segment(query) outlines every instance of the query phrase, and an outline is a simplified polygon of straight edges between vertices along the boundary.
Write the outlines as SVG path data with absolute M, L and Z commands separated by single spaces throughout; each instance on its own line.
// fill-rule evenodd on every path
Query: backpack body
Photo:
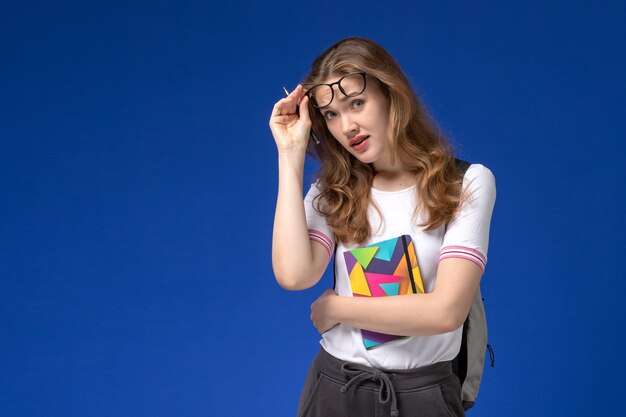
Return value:
M 487 348 L 491 349 L 487 342 L 488 335 L 487 330 L 486 317 L 480 286 L 477 291 L 467 319 L 464 323 L 462 341 L 459 353 L 456 358 L 452 361 L 453 369 L 461 384 L 462 390 L 462 400 L 465 411 L 472 408 L 477 397 L 482 378 Z

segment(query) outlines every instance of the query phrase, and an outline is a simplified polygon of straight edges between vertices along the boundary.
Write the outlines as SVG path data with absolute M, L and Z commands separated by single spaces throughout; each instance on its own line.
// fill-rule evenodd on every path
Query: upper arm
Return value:
M 317 284 L 326 270 L 329 264 L 331 257 L 330 253 L 326 244 L 323 244 L 315 240 L 311 240 L 312 255 L 311 276 L 314 280 L 310 286 Z
M 467 170 L 463 183 L 463 187 L 468 193 L 470 198 L 464 202 L 455 216 L 449 223 L 443 241 L 438 268 L 434 293 L 441 299 L 441 304 L 444 309 L 444 318 L 452 330 L 461 325 L 467 316 L 477 290 L 487 262 L 487 253 L 489 238 L 490 225 L 496 194 L 495 179 L 491 171 L 482 165 L 474 164 Z
M 335 244 L 332 238 L 333 234 L 324 216 L 315 210 L 314 205 L 317 201 L 315 198 L 319 193 L 319 189 L 316 182 L 311 187 L 304 199 L 305 212 L 308 230 L 308 235 L 311 245 L 311 252 L 312 256 L 310 268 L 307 272 L 309 276 L 307 288 L 317 284 L 321 278 L 329 264 L 334 250 Z
M 439 298 L 439 304 L 443 310 L 442 315 L 446 324 L 444 326 L 448 331 L 452 331 L 460 326 L 465 320 L 469 312 L 483 273 L 482 269 L 475 263 L 466 259 L 458 258 L 449 258 L 439 261 L 435 286 L 433 293 Z

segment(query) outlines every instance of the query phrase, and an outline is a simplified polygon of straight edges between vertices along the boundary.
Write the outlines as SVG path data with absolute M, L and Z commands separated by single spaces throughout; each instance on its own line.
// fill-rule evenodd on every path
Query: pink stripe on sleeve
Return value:
M 448 246 L 441 249 L 439 261 L 449 258 L 460 258 L 469 260 L 477 264 L 481 269 L 484 272 L 487 260 L 485 256 L 479 251 L 474 249 L 461 246 Z
M 333 241 L 325 234 L 315 229 L 308 229 L 309 239 L 313 241 L 317 242 L 323 245 L 327 251 L 330 259 L 332 257 L 332 253 L 334 246 Z

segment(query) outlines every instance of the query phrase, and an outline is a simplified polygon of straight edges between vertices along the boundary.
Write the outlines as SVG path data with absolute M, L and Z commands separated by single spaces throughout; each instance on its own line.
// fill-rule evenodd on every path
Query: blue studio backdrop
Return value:
M 299 83 L 317 54 L 348 35 L 373 38 L 394 55 L 461 158 L 488 166 L 496 176 L 497 198 L 492 222 L 488 264 L 482 282 L 496 367 L 486 369 L 478 401 L 468 416 L 580 416 L 613 414 L 624 387 L 623 294 L 625 204 L 622 144 L 626 135 L 625 2 L 390 2 L 226 2 L 139 0 L 129 2 L 3 1 L 0 8 L 0 415 L 10 417 L 51 416 L 293 416 L 309 363 L 319 349 L 319 336 L 309 319 L 311 302 L 332 285 L 332 267 L 316 287 L 302 292 L 286 292 L 276 284 L 271 267 L 271 244 L 278 175 L 277 151 L 267 123 L 274 102 Z M 305 193 L 317 164 L 307 160 Z

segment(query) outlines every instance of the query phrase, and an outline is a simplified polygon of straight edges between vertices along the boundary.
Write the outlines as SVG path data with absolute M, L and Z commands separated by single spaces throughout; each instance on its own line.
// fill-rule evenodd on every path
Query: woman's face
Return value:
M 376 170 L 380 168 L 376 165 L 385 166 L 389 163 L 390 152 L 388 138 L 389 114 L 389 102 L 376 80 L 368 78 L 365 89 L 361 94 L 351 97 L 346 96 L 339 89 L 337 84 L 333 85 L 334 97 L 331 103 L 326 107 L 319 109 L 332 135 L 342 146 L 363 163 L 373 163 Z M 360 83 L 358 77 L 349 77 L 342 81 L 342 87 L 348 92 L 352 90 L 361 90 L 358 85 L 351 86 L 350 83 Z M 324 83 L 335 83 L 340 77 L 333 77 L 324 81 Z

